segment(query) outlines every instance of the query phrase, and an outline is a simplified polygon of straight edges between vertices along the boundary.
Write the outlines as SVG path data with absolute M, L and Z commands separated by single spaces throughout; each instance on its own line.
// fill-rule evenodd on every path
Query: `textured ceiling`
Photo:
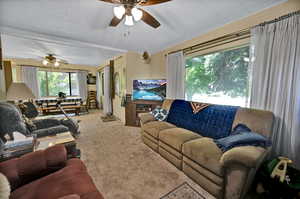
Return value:
M 286 0 L 176 0 L 163 4 L 146 7 L 144 9 L 148 11 L 160 21 L 162 25 L 158 29 L 154 29 L 140 21 L 134 27 L 128 27 L 122 24 L 115 28 L 109 27 L 108 25 L 113 15 L 112 11 L 113 5 L 95 0 L 0 0 L 0 28 L 5 57 L 22 58 L 39 58 L 47 53 L 54 53 L 71 63 L 75 64 L 98 65 L 107 59 L 128 51 L 135 51 L 140 52 L 147 50 L 152 53 L 159 51 L 183 41 L 188 40 L 213 29 L 257 12 L 285 1 Z

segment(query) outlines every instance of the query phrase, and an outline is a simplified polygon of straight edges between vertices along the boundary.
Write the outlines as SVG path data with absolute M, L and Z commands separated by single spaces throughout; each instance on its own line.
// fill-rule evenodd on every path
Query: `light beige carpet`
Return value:
M 126 127 L 119 121 L 105 123 L 99 118 L 103 115 L 98 111 L 85 115 L 76 117 L 81 120 L 80 126 L 81 130 L 81 134 L 78 140 L 78 146 L 81 150 L 82 154 L 82 159 L 85 163 L 97 187 L 106 199 L 158 199 L 171 191 L 186 181 L 189 184 L 202 195 L 208 199 L 213 198 L 205 191 L 172 165 L 161 157 L 160 155 L 154 152 L 148 147 L 142 143 L 140 133 L 140 128 L 130 127 Z

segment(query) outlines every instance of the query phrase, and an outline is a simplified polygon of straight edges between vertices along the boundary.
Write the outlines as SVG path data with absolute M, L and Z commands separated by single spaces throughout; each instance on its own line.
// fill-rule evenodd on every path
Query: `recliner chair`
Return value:
M 68 117 L 66 113 L 60 105 L 60 103 L 57 104 L 57 105 L 61 110 L 65 116 L 67 118 L 59 120 L 50 118 L 44 119 L 36 119 L 34 118 L 38 117 L 39 113 L 35 105 L 31 102 L 25 102 L 23 103 L 26 107 L 23 113 L 27 118 L 31 119 L 34 124 L 38 126 L 39 124 L 37 123 L 43 124 L 43 126 L 47 126 L 49 122 L 52 123 L 56 123 L 56 125 L 60 125 L 61 124 L 68 127 L 69 131 L 71 132 L 74 137 L 76 137 L 80 134 L 79 127 L 79 121 L 73 118 Z
M 32 122 L 28 121 L 26 122 L 22 116 L 22 114 L 18 108 L 13 104 L 1 102 L 0 105 L 0 138 L 6 143 L 5 135 L 8 134 L 11 139 L 13 139 L 13 132 L 17 131 L 23 135 L 30 136 L 34 134 L 38 137 L 42 137 L 52 135 L 69 131 L 69 128 L 63 124 L 61 120 L 53 119 L 52 118 L 39 120 L 33 120 Z

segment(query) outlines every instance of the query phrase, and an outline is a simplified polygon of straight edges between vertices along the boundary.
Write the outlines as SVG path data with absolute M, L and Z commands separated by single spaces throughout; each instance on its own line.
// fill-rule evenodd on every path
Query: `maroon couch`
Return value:
M 27 154 L 21 157 L 0 163 L 0 172 L 4 174 L 8 179 L 10 183 L 12 191 L 10 199 L 86 199 L 103 199 L 103 197 L 94 184 L 91 178 L 88 174 L 85 166 L 81 160 L 77 159 L 71 159 L 67 160 L 67 155 L 65 147 L 62 145 L 58 145 L 47 149 Z

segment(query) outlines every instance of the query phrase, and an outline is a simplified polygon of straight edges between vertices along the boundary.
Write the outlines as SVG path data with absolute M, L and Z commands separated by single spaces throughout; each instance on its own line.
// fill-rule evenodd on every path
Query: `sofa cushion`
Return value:
M 80 196 L 83 196 L 90 193 L 97 193 L 92 197 L 88 198 L 95 199 L 104 199 L 101 195 L 97 190 L 91 178 L 88 174 L 82 162 L 78 159 L 74 159 L 69 162 L 68 160 L 67 166 L 60 170 L 47 176 L 34 181 L 19 188 L 12 192 L 10 199 L 29 198 L 39 198 L 48 199 L 59 198 L 68 195 L 72 194 L 76 194 Z
M 220 159 L 222 155 L 222 152 L 214 142 L 213 139 L 209 138 L 202 138 L 194 140 L 184 143 L 182 151 L 183 151 L 183 155 L 189 158 L 197 163 L 203 167 L 213 172 L 217 175 L 219 176 L 223 176 L 223 168 L 221 164 L 220 163 Z
M 176 128 L 176 126 L 172 124 L 166 122 L 154 121 L 152 122 L 147 123 L 142 126 L 142 130 L 154 137 L 158 139 L 159 133 L 160 131 L 171 128 Z
M 203 137 L 199 135 L 188 130 L 181 128 L 170 128 L 172 129 L 167 129 L 160 132 L 159 135 L 159 140 L 170 146 L 175 149 L 181 152 L 182 150 L 182 146 L 184 143 L 194 139 L 200 138 Z

